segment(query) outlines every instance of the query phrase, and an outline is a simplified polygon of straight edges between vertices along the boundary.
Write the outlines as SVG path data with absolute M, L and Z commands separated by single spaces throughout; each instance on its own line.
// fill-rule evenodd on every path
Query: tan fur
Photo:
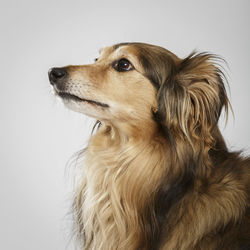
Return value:
M 223 73 L 214 61 L 218 58 L 208 54 L 192 54 L 184 59 L 180 59 L 170 52 L 160 47 L 146 44 L 133 43 L 131 44 L 120 44 L 103 49 L 99 58 L 95 63 L 90 65 L 65 67 L 68 75 L 67 80 L 54 85 L 56 93 L 67 92 L 80 98 L 102 103 L 98 105 L 86 101 L 78 102 L 67 99 L 62 99 L 69 108 L 93 117 L 101 121 L 101 127 L 90 139 L 85 155 L 85 163 L 82 168 L 75 196 L 74 207 L 76 214 L 78 237 L 82 243 L 81 249 L 116 250 L 159 249 L 164 250 L 209 249 L 239 249 L 249 245 L 249 197 L 250 159 L 243 159 L 236 153 L 229 153 L 217 125 L 222 107 L 227 111 L 230 106 L 223 82 Z M 127 72 L 116 72 L 112 63 L 122 58 L 127 58 L 135 68 Z M 160 86 L 156 87 L 151 83 L 155 81 Z M 147 64 L 151 63 L 151 69 Z

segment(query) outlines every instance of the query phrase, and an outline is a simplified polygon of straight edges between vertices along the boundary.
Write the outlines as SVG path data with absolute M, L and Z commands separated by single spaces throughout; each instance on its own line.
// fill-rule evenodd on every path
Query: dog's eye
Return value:
M 133 65 L 127 60 L 127 59 L 123 58 L 117 61 L 113 64 L 114 69 L 118 71 L 118 72 L 122 72 L 129 71 L 134 69 Z

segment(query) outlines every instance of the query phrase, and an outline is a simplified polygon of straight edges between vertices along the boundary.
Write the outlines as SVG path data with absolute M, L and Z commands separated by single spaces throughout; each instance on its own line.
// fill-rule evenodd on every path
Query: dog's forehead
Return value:
M 99 53 L 101 57 L 106 57 L 112 53 L 113 51 L 112 47 L 110 46 L 108 47 L 104 47 L 99 49 Z
M 114 46 L 105 47 L 99 50 L 100 56 L 100 57 L 105 58 L 115 58 L 123 56 L 135 57 L 134 58 L 138 56 L 137 51 L 135 47 L 131 45 L 125 45 L 123 46 L 118 46 L 120 47 Z

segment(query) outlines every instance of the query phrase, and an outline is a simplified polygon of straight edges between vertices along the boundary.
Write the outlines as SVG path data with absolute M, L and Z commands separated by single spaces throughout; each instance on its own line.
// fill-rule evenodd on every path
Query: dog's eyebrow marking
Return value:
M 121 43 L 114 45 L 113 46 L 114 50 L 116 50 L 121 47 L 124 46 L 129 45 L 132 43 L 124 42 L 126 43 Z

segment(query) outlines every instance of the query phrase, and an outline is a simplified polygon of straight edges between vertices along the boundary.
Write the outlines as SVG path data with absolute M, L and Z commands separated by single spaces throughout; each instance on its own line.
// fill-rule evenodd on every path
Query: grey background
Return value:
M 230 98 L 235 112 L 235 120 L 230 116 L 227 127 L 222 126 L 223 133 L 230 148 L 236 150 L 244 148 L 249 154 L 250 131 L 249 102 L 250 82 L 249 78 L 250 38 L 250 1 L 246 0 L 174 1 L 93 1 L 67 1 L 3 0 L 0 6 L 0 120 L 0 249 L 9 250 L 49 250 L 74 249 L 70 237 L 70 217 L 68 213 L 70 205 L 72 180 L 71 175 L 72 167 L 65 167 L 72 154 L 85 146 L 90 133 L 93 120 L 67 110 L 53 95 L 47 77 L 49 67 L 70 64 L 80 64 L 91 63 L 98 54 L 98 48 L 119 42 L 136 41 L 151 43 L 163 46 L 182 57 L 187 56 L 193 49 L 212 52 L 223 56 L 228 62 L 230 69 L 228 73 L 231 90 Z

